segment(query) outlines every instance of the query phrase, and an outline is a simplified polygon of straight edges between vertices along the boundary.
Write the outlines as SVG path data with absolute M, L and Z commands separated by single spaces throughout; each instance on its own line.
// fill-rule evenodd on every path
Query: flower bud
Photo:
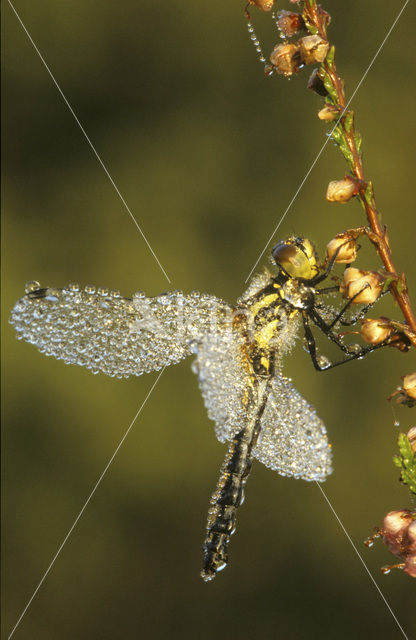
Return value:
M 318 35 L 309 35 L 301 38 L 299 42 L 301 57 L 305 64 L 313 64 L 317 62 L 321 63 L 325 59 L 329 49 L 329 43 Z
M 406 435 L 410 443 L 411 448 L 413 453 L 416 454 L 416 426 L 415 426 L 410 429 Z M 415 544 L 416 542 L 416 537 L 415 539 Z M 415 534 L 416 536 L 416 532 L 415 530 Z
M 407 538 L 407 534 L 409 526 L 413 521 L 411 510 L 403 509 L 404 510 L 392 511 L 387 514 L 384 519 L 382 529 L 384 543 L 389 547 L 390 551 L 396 555 L 401 555 L 408 542 Z
M 284 10 L 281 10 L 278 15 L 277 25 L 279 30 L 284 37 L 291 37 L 299 31 L 305 27 L 304 20 L 300 14 Z
M 384 279 L 378 272 L 361 270 L 351 267 L 344 271 L 343 278 L 343 282 L 340 287 L 340 292 L 344 298 L 351 300 L 353 304 L 371 304 L 377 300 L 382 290 Z
M 403 382 L 402 386 L 404 391 L 408 397 L 415 401 L 416 397 L 416 372 L 403 376 Z
M 416 521 L 415 518 L 409 526 L 407 531 L 407 535 L 409 543 L 407 550 L 408 553 L 416 554 Z
M 382 317 L 375 319 L 366 318 L 361 321 L 361 328 L 360 332 L 361 336 L 366 343 L 374 345 L 384 342 L 387 338 L 391 336 L 394 331 L 389 318 Z
M 269 11 L 273 8 L 274 2 L 274 0 L 249 0 L 249 4 L 252 4 L 258 7 L 260 10 L 265 11 Z
M 334 121 L 339 115 L 339 109 L 333 105 L 327 104 L 318 112 L 318 118 L 323 121 L 328 122 Z
M 326 196 L 326 200 L 330 202 L 346 203 L 354 196 L 358 193 L 358 186 L 355 180 L 349 176 L 345 176 L 342 180 L 331 181 L 328 186 Z
M 408 574 L 411 578 L 412 577 L 416 578 L 416 554 L 411 554 L 406 557 L 404 565 L 404 572 Z
M 307 88 L 313 91 L 318 95 L 324 97 L 328 96 L 328 92 L 325 87 L 324 82 L 320 74 L 320 70 L 317 68 L 315 68 L 312 73 L 309 79 L 307 84 Z
M 326 256 L 328 261 L 332 259 L 336 255 L 334 262 L 337 263 L 345 263 L 349 264 L 355 260 L 357 256 L 356 240 L 348 232 L 343 232 L 336 235 L 328 244 L 326 248 Z
M 295 73 L 299 73 L 301 61 L 298 45 L 287 43 L 276 45 L 270 57 L 270 60 L 274 66 L 277 73 L 281 74 L 285 76 L 289 76 Z

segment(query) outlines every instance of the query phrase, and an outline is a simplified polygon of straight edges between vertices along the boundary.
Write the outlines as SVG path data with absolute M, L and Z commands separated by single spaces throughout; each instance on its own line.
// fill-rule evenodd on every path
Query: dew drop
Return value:
M 36 281 L 30 281 L 25 284 L 25 293 L 27 294 L 35 291 L 41 288 L 40 283 Z
M 85 293 L 90 294 L 95 294 L 96 290 L 95 286 L 91 285 L 86 285 L 84 288 Z

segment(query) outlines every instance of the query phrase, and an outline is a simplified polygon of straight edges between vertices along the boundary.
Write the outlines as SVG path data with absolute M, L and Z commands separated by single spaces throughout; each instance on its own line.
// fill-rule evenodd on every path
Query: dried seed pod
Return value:
M 336 106 L 328 104 L 327 103 L 318 113 L 318 118 L 323 121 L 328 122 L 334 121 L 339 115 L 339 110 Z
M 406 434 L 411 446 L 412 452 L 416 454 L 416 425 L 409 430 L 407 434 Z M 416 529 L 415 531 L 415 545 L 416 543 Z
M 319 68 L 315 68 L 312 73 L 309 79 L 307 84 L 307 88 L 313 91 L 318 95 L 324 97 L 328 96 L 328 92 L 325 87 L 324 82 L 321 76 Z
M 249 4 L 254 5 L 258 8 L 263 11 L 269 11 L 273 8 L 274 2 L 274 0 L 249 0 Z
M 343 282 L 340 287 L 340 292 L 344 298 L 351 300 L 355 304 L 373 304 L 381 294 L 385 277 L 378 272 L 361 270 L 356 268 L 350 267 L 345 270 L 343 276 Z
M 327 260 L 331 260 L 336 255 L 334 262 L 348 264 L 354 261 L 357 256 L 357 244 L 356 239 L 347 232 L 343 232 L 336 235 L 328 244 L 326 248 L 326 254 Z
M 323 62 L 329 50 L 329 43 L 318 35 L 310 35 L 304 37 L 299 40 L 300 51 L 302 59 L 305 64 L 314 64 Z
M 392 335 L 394 331 L 389 318 L 383 317 L 375 319 L 366 318 L 361 321 L 361 328 L 360 332 L 361 336 L 366 343 L 375 345 L 383 342 Z
M 353 178 L 349 176 L 345 176 L 342 180 L 331 181 L 328 186 L 326 194 L 326 200 L 330 202 L 345 203 L 347 202 L 358 193 L 358 184 Z
M 276 45 L 270 56 L 270 60 L 278 73 L 287 77 L 299 72 L 301 63 L 299 48 L 296 44 L 285 43 Z
M 281 10 L 278 15 L 277 25 L 279 30 L 284 37 L 291 37 L 306 26 L 305 25 L 303 18 L 300 14 L 284 10 Z

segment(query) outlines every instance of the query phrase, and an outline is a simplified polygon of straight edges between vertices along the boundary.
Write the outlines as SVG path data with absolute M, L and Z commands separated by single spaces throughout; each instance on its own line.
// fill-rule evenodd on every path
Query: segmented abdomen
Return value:
M 201 577 L 206 581 L 212 580 L 218 571 L 222 570 L 228 562 L 228 547 L 230 536 L 234 533 L 236 522 L 236 512 L 243 499 L 243 488 L 251 469 L 253 447 L 255 446 L 260 429 L 260 421 L 267 399 L 268 380 L 259 380 L 257 392 L 257 401 L 248 418 L 246 426 L 233 438 L 222 467 L 216 489 L 211 498 L 207 524 L 207 533 L 203 547 L 204 552 L 203 567 Z

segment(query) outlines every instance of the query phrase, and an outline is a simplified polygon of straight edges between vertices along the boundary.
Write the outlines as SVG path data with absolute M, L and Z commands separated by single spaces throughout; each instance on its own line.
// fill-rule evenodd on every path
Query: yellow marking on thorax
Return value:
M 260 310 L 271 305 L 275 301 L 280 299 L 279 293 L 272 293 L 265 296 L 253 304 L 250 308 L 250 310 L 254 318 Z
M 270 342 L 273 338 L 275 336 L 278 323 L 277 319 L 271 321 L 265 325 L 255 332 L 254 337 L 256 343 L 260 349 L 268 349 Z

